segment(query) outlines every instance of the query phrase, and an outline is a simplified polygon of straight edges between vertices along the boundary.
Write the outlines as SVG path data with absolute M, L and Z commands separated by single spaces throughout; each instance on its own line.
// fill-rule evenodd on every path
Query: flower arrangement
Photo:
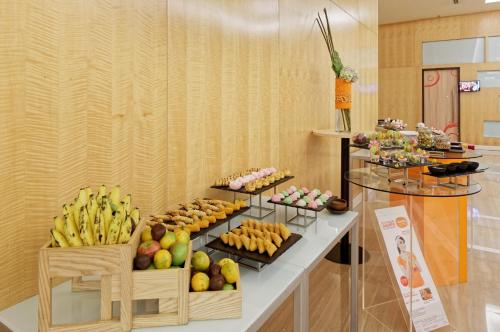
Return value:
M 351 84 L 358 80 L 358 73 L 353 68 L 344 66 L 340 56 L 334 46 L 328 15 L 326 8 L 323 9 L 324 15 L 324 21 L 319 12 L 315 21 L 318 25 L 321 31 L 329 53 L 331 62 L 331 67 L 336 76 L 335 93 L 335 107 L 340 111 L 342 119 L 342 125 L 347 131 L 351 131 L 350 114 L 350 110 L 352 106 L 352 88 Z

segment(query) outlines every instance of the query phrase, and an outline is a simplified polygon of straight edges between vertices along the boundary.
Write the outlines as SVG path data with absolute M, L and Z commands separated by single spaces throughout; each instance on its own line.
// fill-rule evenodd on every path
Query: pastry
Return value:
M 229 183 L 229 187 L 234 190 L 240 190 L 243 185 L 242 181 L 239 179 L 237 179 Z
M 250 238 L 246 237 L 248 236 L 242 235 L 240 237 L 243 244 L 243 245 L 247 251 L 250 251 Z
M 278 248 L 281 246 L 283 240 L 282 239 L 277 233 L 271 232 L 273 233 L 270 233 L 272 241 L 273 241 Z
M 261 254 L 265 252 L 266 250 L 264 244 L 264 240 L 261 238 L 257 238 L 256 241 L 257 241 L 257 245 L 259 254 Z
M 323 204 L 322 200 L 318 198 L 318 200 L 317 198 L 314 202 L 319 206 L 323 205 Z
M 317 205 L 316 201 L 310 201 L 307 206 L 307 207 L 313 209 L 317 209 L 318 207 L 318 203 Z
M 306 195 L 310 192 L 309 189 L 307 187 L 303 187 L 301 188 L 305 195 L 306 193 Z
M 290 231 L 284 224 L 280 223 L 279 225 L 280 231 L 280 235 L 285 241 L 291 236 L 291 232 Z
M 245 186 L 245 190 L 248 192 L 254 192 L 256 190 L 255 183 L 253 182 L 248 182 Z
M 323 204 L 327 202 L 329 198 L 329 196 L 325 194 L 321 194 L 323 195 L 320 195 L 319 199 L 323 202 Z
M 324 194 L 328 196 L 330 199 L 333 195 L 332 192 L 330 190 L 326 190 Z
M 287 204 L 289 205 L 293 203 L 293 201 L 292 197 L 288 196 L 290 197 L 286 197 L 283 201 L 283 203 Z
M 286 191 L 283 191 L 279 194 L 281 194 L 285 197 L 288 197 L 289 195 L 288 191 L 284 190 Z
M 265 249 L 270 257 L 272 257 L 275 252 L 276 252 L 277 248 L 272 242 L 268 240 L 264 240 Z
M 301 207 L 306 207 L 307 204 L 304 199 L 300 199 L 296 202 L 296 206 Z

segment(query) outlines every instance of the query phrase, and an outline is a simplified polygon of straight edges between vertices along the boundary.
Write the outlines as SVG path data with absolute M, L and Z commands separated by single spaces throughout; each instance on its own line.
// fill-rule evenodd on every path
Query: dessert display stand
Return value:
M 461 285 L 468 282 L 470 264 L 468 254 L 468 234 L 469 213 L 473 208 L 473 201 L 471 197 L 481 191 L 481 186 L 470 179 L 467 184 L 447 186 L 435 185 L 435 178 L 425 178 L 422 184 L 415 182 L 405 185 L 391 181 L 378 173 L 375 168 L 365 167 L 347 172 L 344 177 L 351 183 L 362 188 L 362 204 L 363 246 L 371 248 L 371 259 L 362 265 L 363 299 L 362 308 L 391 330 L 421 331 L 434 329 L 440 326 L 461 331 L 463 322 L 459 316 L 464 312 L 457 305 L 457 299 L 464 296 Z M 405 322 L 394 320 L 394 311 L 401 311 Z M 380 280 L 390 280 L 389 284 Z
M 336 197 L 332 195 L 325 204 L 319 206 L 315 209 L 306 207 L 297 206 L 295 202 L 290 205 L 282 202 L 274 202 L 271 200 L 266 201 L 271 204 L 285 206 L 284 215 L 284 219 L 287 224 L 292 224 L 301 227 L 307 227 L 317 220 L 318 213 L 324 210 Z M 288 211 L 289 209 L 293 211 L 295 208 L 296 212 L 295 215 L 290 218 L 288 216 Z M 276 214 L 273 221 L 276 222 Z M 307 215 L 309 211 L 310 215 Z
M 285 176 L 284 178 L 280 179 L 269 185 L 255 190 L 256 191 L 249 192 L 244 188 L 237 189 L 232 189 L 227 186 L 211 186 L 211 188 L 221 190 L 233 192 L 233 201 L 237 200 L 237 195 L 240 194 L 249 195 L 249 204 L 250 212 L 244 216 L 246 216 L 260 220 L 272 214 L 276 211 L 274 207 L 270 208 L 263 206 L 262 201 L 262 194 L 272 188 L 275 195 L 277 186 L 290 180 L 294 178 L 294 176 Z M 258 196 L 258 205 L 253 205 L 253 196 Z M 254 215 L 253 210 L 258 210 Z

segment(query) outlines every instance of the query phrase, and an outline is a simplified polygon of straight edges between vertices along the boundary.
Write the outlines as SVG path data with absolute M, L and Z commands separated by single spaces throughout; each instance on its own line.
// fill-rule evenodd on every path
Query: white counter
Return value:
M 283 302 L 290 295 L 295 292 L 295 313 L 294 317 L 296 329 L 302 331 L 307 330 L 308 324 L 308 289 L 308 274 L 319 262 L 352 227 L 357 225 L 357 213 L 351 212 L 341 215 L 332 215 L 327 212 L 318 214 L 318 220 L 307 228 L 289 225 L 292 232 L 300 234 L 304 237 L 273 263 L 259 272 L 241 267 L 241 280 L 243 296 L 242 311 L 242 318 L 236 319 L 189 322 L 186 326 L 173 326 L 133 330 L 146 332 L 163 331 L 211 331 L 215 332 L 257 330 Z M 59 323 L 96 320 L 99 316 L 99 299 L 98 292 L 71 293 L 69 282 L 53 289 L 53 301 L 54 321 Z M 15 332 L 19 331 L 26 332 L 37 331 L 37 297 L 35 296 L 1 312 L 0 321 Z M 279 214 L 277 220 L 282 220 L 281 215 L 284 207 L 278 207 Z M 231 227 L 235 227 L 244 217 L 238 217 Z

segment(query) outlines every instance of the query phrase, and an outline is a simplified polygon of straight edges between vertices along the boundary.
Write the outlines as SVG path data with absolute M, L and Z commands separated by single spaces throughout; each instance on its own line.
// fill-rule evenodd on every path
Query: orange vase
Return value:
M 335 92 L 335 109 L 352 109 L 352 83 L 336 77 Z

